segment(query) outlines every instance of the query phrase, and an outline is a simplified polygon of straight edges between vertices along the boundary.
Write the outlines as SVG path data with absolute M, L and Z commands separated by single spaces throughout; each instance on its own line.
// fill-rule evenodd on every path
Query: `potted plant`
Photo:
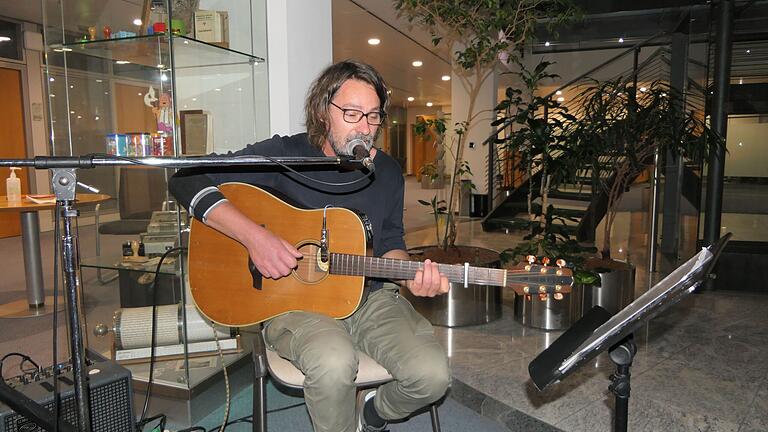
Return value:
M 605 215 L 603 221 L 600 256 L 587 261 L 584 265 L 600 274 L 602 290 L 610 290 L 618 303 L 607 308 L 613 312 L 634 298 L 634 265 L 611 258 L 611 243 L 614 224 L 622 197 L 639 175 L 650 170 L 654 163 L 654 154 L 659 154 L 659 163 L 663 166 L 668 153 L 682 159 L 701 160 L 712 146 L 720 142 L 719 138 L 707 127 L 702 114 L 684 110 L 681 95 L 673 90 L 665 82 L 657 81 L 637 89 L 627 78 L 620 78 L 612 81 L 594 84 L 582 92 L 577 98 L 581 111 L 571 130 L 575 158 L 591 171 L 591 186 L 593 190 L 593 207 L 605 206 Z M 598 222 L 593 218 L 593 225 Z

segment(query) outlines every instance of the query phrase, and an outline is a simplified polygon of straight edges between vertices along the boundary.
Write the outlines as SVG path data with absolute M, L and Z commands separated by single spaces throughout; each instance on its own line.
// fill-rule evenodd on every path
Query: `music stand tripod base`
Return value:
M 44 300 L 44 304 L 39 306 L 30 305 L 25 299 L 15 301 L 0 305 L 0 318 L 24 318 L 44 316 L 52 313 L 54 310 L 53 304 L 54 300 L 54 296 L 46 296 Z M 60 311 L 64 303 L 64 299 L 63 296 L 58 296 L 58 305 Z

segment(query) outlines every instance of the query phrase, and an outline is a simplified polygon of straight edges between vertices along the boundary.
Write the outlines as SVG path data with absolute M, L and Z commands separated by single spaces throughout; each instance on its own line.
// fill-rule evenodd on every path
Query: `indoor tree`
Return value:
M 461 170 L 468 168 L 463 158 L 467 131 L 477 126 L 481 112 L 476 108 L 477 100 L 484 83 L 490 78 L 498 67 L 519 61 L 526 43 L 532 39 L 537 24 L 544 21 L 551 28 L 565 22 L 573 17 L 576 11 L 570 1 L 566 0 L 395 0 L 393 5 L 411 22 L 415 22 L 425 27 L 431 33 L 433 45 L 446 45 L 453 53 L 452 65 L 453 75 L 468 96 L 468 106 L 466 118 L 458 121 L 456 129 L 457 147 L 449 195 L 447 202 L 447 221 L 442 243 L 444 248 L 454 245 L 456 229 L 453 206 L 460 187 Z

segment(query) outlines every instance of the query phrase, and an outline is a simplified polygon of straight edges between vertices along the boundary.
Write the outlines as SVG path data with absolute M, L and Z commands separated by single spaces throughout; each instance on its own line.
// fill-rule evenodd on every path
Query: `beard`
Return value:
M 328 139 L 335 153 L 340 156 L 353 156 L 352 152 L 353 148 L 350 148 L 349 143 L 355 140 L 361 140 L 368 150 L 372 147 L 374 137 L 371 135 L 365 135 L 358 133 L 353 133 L 342 139 L 335 136 L 331 133 L 329 133 Z

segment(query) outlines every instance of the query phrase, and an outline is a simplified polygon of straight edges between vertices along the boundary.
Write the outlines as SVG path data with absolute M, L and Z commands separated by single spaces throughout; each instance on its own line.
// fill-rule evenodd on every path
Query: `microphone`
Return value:
M 357 138 L 350 141 L 347 147 L 351 150 L 350 154 L 354 156 L 354 158 L 360 160 L 364 168 L 371 172 L 375 172 L 375 166 L 370 156 L 370 149 L 362 139 Z

